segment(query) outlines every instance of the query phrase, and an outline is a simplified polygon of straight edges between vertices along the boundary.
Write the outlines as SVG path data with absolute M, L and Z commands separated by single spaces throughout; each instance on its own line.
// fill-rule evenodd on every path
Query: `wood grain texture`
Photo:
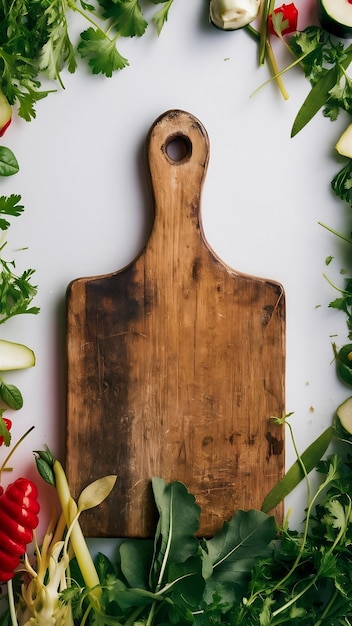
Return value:
M 69 285 L 67 295 L 67 471 L 73 493 L 77 496 L 86 484 L 104 474 L 117 473 L 116 488 L 102 506 L 82 515 L 82 526 L 88 537 L 148 537 L 154 532 L 155 514 L 149 479 L 154 476 L 183 481 L 202 507 L 200 535 L 210 536 L 238 509 L 260 508 L 263 497 L 284 472 L 284 431 L 269 418 L 284 414 L 285 396 L 285 297 L 283 288 L 278 282 L 239 273 L 225 265 L 209 247 L 202 230 L 200 199 L 209 157 L 209 144 L 206 131 L 198 119 L 185 112 L 176 110 L 167 112 L 155 121 L 148 136 L 148 156 L 154 197 L 155 217 L 151 235 L 142 254 L 124 269 L 104 276 L 76 279 Z M 168 156 L 176 140 L 183 142 L 185 153 L 181 160 Z

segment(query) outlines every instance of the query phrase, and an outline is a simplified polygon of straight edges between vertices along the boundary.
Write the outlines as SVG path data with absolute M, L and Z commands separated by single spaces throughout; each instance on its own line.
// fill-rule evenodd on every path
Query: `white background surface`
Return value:
M 159 39 L 152 25 L 141 39 L 120 40 L 119 51 L 130 60 L 130 66 L 109 79 L 90 76 L 82 62 L 74 75 L 63 74 L 65 88 L 37 104 L 37 119 L 28 123 L 15 117 L 12 125 L 1 141 L 15 152 L 22 170 L 16 176 L 0 180 L 1 194 L 21 193 L 25 214 L 12 222 L 6 254 L 8 258 L 16 248 L 28 246 L 28 251 L 16 254 L 18 268 L 34 267 L 39 293 L 35 303 L 42 308 L 39 315 L 14 319 L 1 328 L 1 337 L 27 344 L 36 352 L 37 362 L 35 369 L 6 375 L 6 381 L 18 384 L 24 396 L 24 408 L 13 416 L 13 440 L 34 423 L 35 429 L 12 459 L 16 475 L 36 476 L 31 452 L 48 444 L 57 457 L 64 457 L 65 387 L 65 291 L 70 281 L 78 277 L 102 274 L 117 270 L 133 260 L 143 247 L 151 203 L 145 189 L 145 167 L 142 150 L 148 130 L 158 116 L 168 109 L 181 108 L 197 116 L 208 131 L 210 142 L 210 161 L 202 199 L 203 225 L 208 241 L 219 256 L 234 269 L 282 282 L 287 296 L 287 412 L 294 411 L 292 420 L 300 452 L 330 424 L 337 405 L 349 395 L 349 390 L 336 380 L 331 342 L 346 343 L 347 331 L 344 315 L 327 307 L 337 295 L 322 276 L 325 271 L 342 286 L 344 281 L 339 272 L 346 261 L 347 248 L 317 223 L 321 221 L 348 234 L 349 209 L 330 192 L 330 179 L 342 167 L 333 148 L 348 121 L 343 117 L 333 124 L 320 114 L 294 139 L 289 138 L 293 120 L 310 86 L 299 69 L 291 71 L 284 80 L 291 97 L 286 103 L 272 83 L 251 98 L 250 94 L 269 76 L 266 68 L 258 68 L 256 44 L 245 31 L 225 33 L 208 24 L 207 0 L 176 0 Z M 299 29 L 316 21 L 314 0 L 295 0 L 300 12 Z M 293 507 L 292 524 L 298 524 L 304 515 L 305 491 L 300 487 L 286 502 Z M 279 64 L 283 67 L 291 59 L 275 41 Z M 40 484 L 43 510 L 48 507 L 50 491 Z M 287 434 L 287 467 L 295 460 Z M 325 267 L 325 258 L 329 255 L 336 257 L 330 268 Z M 83 30 L 87 26 L 76 19 L 73 28 Z M 4 483 L 15 477 L 3 476 Z

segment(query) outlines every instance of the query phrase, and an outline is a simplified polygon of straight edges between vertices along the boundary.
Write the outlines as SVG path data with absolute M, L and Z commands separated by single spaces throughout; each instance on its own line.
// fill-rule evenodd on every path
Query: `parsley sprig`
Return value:
M 16 266 L 15 260 L 6 260 L 2 254 L 8 241 L 4 241 L 0 247 L 0 324 L 4 323 L 10 318 L 20 314 L 38 314 L 39 308 L 35 306 L 31 306 L 33 300 L 37 293 L 37 286 L 32 284 L 31 280 L 35 270 L 31 269 L 27 269 L 18 274 L 15 270 Z M 7 217 L 15 217 L 21 215 L 25 208 L 20 204 L 21 196 L 13 194 L 8 197 L 4 196 L 0 196 L 0 229 L 6 232 L 10 225 Z
M 93 74 L 102 74 L 110 78 L 115 72 L 129 66 L 129 61 L 117 50 L 117 42 L 124 37 L 141 37 L 145 32 L 148 25 L 138 0 L 94 0 L 90 2 L 83 0 L 17 0 L 11 3 L 0 0 L 0 88 L 11 105 L 18 105 L 18 115 L 28 121 L 36 117 L 36 103 L 56 89 L 42 89 L 41 84 L 43 75 L 64 87 L 61 75 L 64 69 L 71 73 L 75 73 L 80 58 L 85 59 Z M 149 0 L 152 4 L 161 5 L 152 17 L 158 36 L 167 19 L 173 0 Z M 70 19 L 73 14 L 79 16 L 83 27 L 78 42 L 74 41 L 70 25 Z

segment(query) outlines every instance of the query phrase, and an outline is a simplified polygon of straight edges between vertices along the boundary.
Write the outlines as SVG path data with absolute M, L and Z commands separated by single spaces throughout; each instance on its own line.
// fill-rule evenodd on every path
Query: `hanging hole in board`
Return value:
M 182 135 L 177 135 L 170 138 L 169 139 L 166 145 L 165 151 L 170 160 L 176 163 L 179 163 L 184 161 L 190 157 L 192 152 L 192 145 L 190 141 L 186 136 Z

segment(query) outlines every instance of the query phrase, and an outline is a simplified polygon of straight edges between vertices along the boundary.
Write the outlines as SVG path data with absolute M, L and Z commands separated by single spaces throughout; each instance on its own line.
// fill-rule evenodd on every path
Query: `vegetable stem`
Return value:
M 267 57 L 271 66 L 273 73 L 273 80 L 276 80 L 277 84 L 282 95 L 285 100 L 289 100 L 289 95 L 281 78 L 281 74 L 279 69 L 277 63 L 271 44 L 269 38 L 267 38 L 265 46 L 266 52 Z
M 65 517 L 67 527 L 70 529 L 72 547 L 86 585 L 92 590 L 95 596 L 100 596 L 100 589 L 98 588 L 100 581 L 90 553 L 79 523 L 72 514 L 73 509 L 76 505 L 71 495 L 64 470 L 60 462 L 55 459 L 53 468 L 55 477 L 55 481 L 56 487 L 63 513 Z
M 339 232 L 325 224 L 319 221 L 318 224 L 327 230 L 341 239 L 345 241 L 350 244 L 352 244 L 352 240 L 348 237 Z
M 8 600 L 10 613 L 11 623 L 12 626 L 18 626 L 18 624 L 16 616 L 16 612 L 14 596 L 13 589 L 12 579 L 10 579 L 7 583 Z
M 11 471 L 9 467 L 8 469 L 6 466 L 9 460 L 15 451 L 22 442 L 31 431 L 35 428 L 34 425 L 28 429 L 20 438 L 16 443 L 11 449 L 8 455 L 7 455 L 0 468 L 0 482 L 1 480 L 1 476 L 2 472 L 7 471 Z

